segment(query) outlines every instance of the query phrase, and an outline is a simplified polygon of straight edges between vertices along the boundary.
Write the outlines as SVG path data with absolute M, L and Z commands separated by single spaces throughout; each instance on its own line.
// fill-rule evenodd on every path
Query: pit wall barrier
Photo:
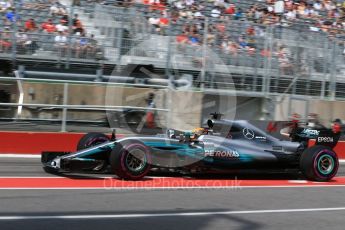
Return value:
M 0 153 L 23 154 L 39 154 L 44 151 L 60 151 L 65 152 L 76 151 L 77 144 L 80 139 L 85 133 L 67 133 L 45 132 L 0 132 Z M 118 138 L 124 135 L 117 135 Z M 112 135 L 110 133 L 109 137 Z
M 67 133 L 45 132 L 0 132 L 0 153 L 25 154 L 39 154 L 44 151 L 64 151 L 68 152 L 72 151 L 76 151 L 77 144 L 80 139 L 85 133 Z M 339 141 L 337 145 L 334 150 L 338 155 L 340 159 L 345 159 L 345 141 Z M 316 142 L 312 139 L 308 145 L 312 145 Z M 121 134 L 117 135 L 117 139 L 125 136 Z

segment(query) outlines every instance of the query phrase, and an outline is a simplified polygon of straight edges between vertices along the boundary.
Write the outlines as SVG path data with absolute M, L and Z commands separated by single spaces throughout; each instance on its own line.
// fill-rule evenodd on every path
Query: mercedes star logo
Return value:
M 251 129 L 245 128 L 243 130 L 243 134 L 245 138 L 250 139 L 250 140 L 254 138 L 255 134 L 254 133 Z

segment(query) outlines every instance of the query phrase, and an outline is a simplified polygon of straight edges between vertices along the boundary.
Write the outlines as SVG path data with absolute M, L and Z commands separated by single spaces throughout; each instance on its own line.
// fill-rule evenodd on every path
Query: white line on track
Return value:
M 255 210 L 233 211 L 206 212 L 192 212 L 170 213 L 166 213 L 148 214 L 144 213 L 140 214 L 120 214 L 98 215 L 58 215 L 36 216 L 0 216 L 0 221 L 13 220 L 40 220 L 49 219 L 47 220 L 56 219 L 117 219 L 140 218 L 149 218 L 172 217 L 179 217 L 202 216 L 225 215 L 261 214 L 290 213 L 317 212 L 343 211 L 345 211 L 345 207 L 333 207 L 329 208 L 316 208 L 294 209 L 288 209 L 266 210 Z
M 41 155 L 39 154 L 0 154 L 0 158 L 41 158 Z
M 290 180 L 287 182 L 292 183 L 298 183 L 303 184 L 304 183 L 308 183 L 308 181 L 306 180 Z

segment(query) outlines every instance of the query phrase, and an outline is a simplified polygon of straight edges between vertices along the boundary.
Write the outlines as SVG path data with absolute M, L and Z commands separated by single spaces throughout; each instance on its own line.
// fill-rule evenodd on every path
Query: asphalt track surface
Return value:
M 113 229 L 191 229 L 195 230 L 204 229 L 324 229 L 345 229 L 345 187 L 311 186 L 295 186 L 291 187 L 268 187 L 212 188 L 170 189 L 128 189 L 122 190 L 110 189 L 0 189 L 0 230 L 21 229 L 31 229 L 35 230 L 44 229 Z M 43 177 L 52 177 L 47 179 L 58 179 L 54 176 L 44 173 L 38 159 L 0 158 L 0 178 Z M 265 184 L 280 177 L 289 180 L 304 182 L 298 178 L 288 175 L 261 175 Z M 345 165 L 341 165 L 337 178 L 345 177 Z M 241 175 L 242 180 L 258 179 L 257 176 L 249 175 Z M 80 181 L 93 180 L 92 178 L 79 178 Z M 92 175 L 92 177 L 102 177 L 110 175 Z M 224 176 L 215 176 L 215 179 L 224 179 Z

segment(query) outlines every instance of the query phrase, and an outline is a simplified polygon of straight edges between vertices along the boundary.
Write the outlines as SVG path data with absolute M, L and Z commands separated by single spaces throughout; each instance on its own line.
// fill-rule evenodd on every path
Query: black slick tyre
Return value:
M 111 169 L 119 178 L 127 180 L 139 180 L 146 176 L 149 172 L 151 168 L 151 156 L 150 151 L 147 146 L 138 141 L 130 141 L 123 143 L 118 143 L 112 151 L 110 157 L 110 161 Z
M 102 133 L 93 132 L 85 134 L 78 142 L 77 149 L 78 151 L 106 142 L 110 140 L 110 138 L 104 134 Z
M 330 148 L 326 146 L 319 145 L 315 145 L 305 150 L 302 154 L 300 160 L 300 169 L 303 174 L 308 180 L 324 182 L 329 181 L 336 175 L 339 167 L 339 161 L 336 153 Z

